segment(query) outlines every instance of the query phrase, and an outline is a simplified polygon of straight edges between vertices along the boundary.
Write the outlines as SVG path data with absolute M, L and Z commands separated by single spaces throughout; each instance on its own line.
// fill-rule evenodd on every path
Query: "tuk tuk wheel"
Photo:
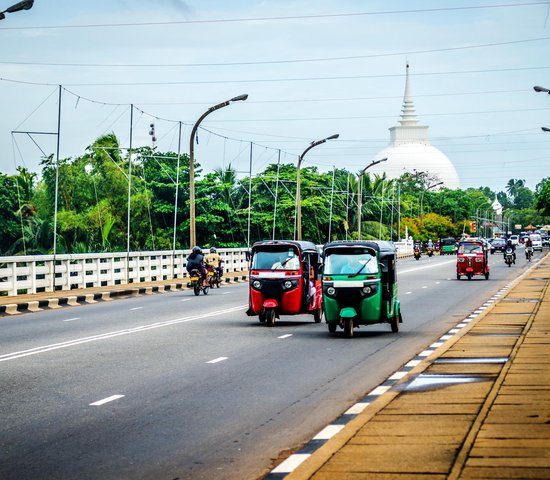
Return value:
M 264 322 L 266 321 L 266 313 L 260 313 L 259 316 L 259 321 L 263 323 Z
M 194 284 L 193 286 L 194 292 L 194 293 L 197 297 L 200 293 L 200 286 L 198 284 Z
M 489 278 L 489 272 L 486 272 L 485 275 L 485 279 L 488 280 Z
M 207 295 L 209 291 L 209 287 L 203 287 L 203 291 L 204 295 Z
M 353 336 L 353 329 L 354 325 L 353 320 L 352 318 L 346 318 L 344 321 L 344 332 L 346 337 L 348 338 L 352 338 Z
M 399 330 L 399 318 L 397 314 L 390 319 L 390 324 L 392 333 L 397 333 Z
M 335 333 L 337 328 L 337 324 L 335 323 L 327 323 L 328 329 L 331 334 Z
M 318 307 L 320 308 L 315 309 L 313 313 L 315 323 L 320 323 L 322 319 L 323 311 L 322 312 L 322 307 Z
M 472 275 L 473 274 L 469 273 L 467 275 L 468 280 L 471 280 L 472 279 Z
M 267 326 L 271 327 L 274 325 L 275 321 L 275 309 L 271 308 L 266 310 L 266 318 Z
M 461 279 L 461 275 L 457 273 L 457 277 L 456 275 L 458 281 L 459 280 Z

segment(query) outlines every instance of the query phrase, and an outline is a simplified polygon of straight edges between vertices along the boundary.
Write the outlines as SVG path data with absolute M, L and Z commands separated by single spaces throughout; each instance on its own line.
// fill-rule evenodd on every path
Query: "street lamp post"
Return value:
M 425 192 L 431 189 L 443 184 L 445 182 L 439 182 L 437 183 L 429 186 L 424 190 L 422 191 L 421 198 L 420 213 L 421 221 L 423 221 L 423 199 Z
M 296 199 L 296 211 L 295 218 L 296 226 L 295 233 L 296 231 L 295 239 L 302 240 L 301 210 L 301 205 L 300 174 L 301 164 L 303 160 L 306 153 L 313 148 L 324 143 L 328 140 L 337 139 L 339 136 L 339 134 L 334 134 L 324 139 L 312 142 L 303 152 L 298 158 L 297 169 L 297 176 Z
M 24 10 L 28 10 L 33 7 L 34 0 L 23 0 L 9 7 L 5 10 L 1 12 L 0 13 L 0 20 L 4 19 L 5 17 L 5 13 L 13 13 Z
M 358 240 L 361 240 L 361 220 L 362 216 L 361 212 L 362 208 L 362 177 L 368 168 L 380 163 L 388 160 L 388 158 L 384 158 L 382 159 L 373 161 L 360 171 L 357 177 L 358 185 L 358 212 L 357 217 L 358 215 Z
M 209 108 L 197 121 L 193 127 L 190 137 L 190 178 L 189 182 L 190 204 L 190 248 L 197 244 L 196 233 L 195 199 L 195 189 L 194 166 L 194 142 L 196 133 L 202 120 L 211 113 L 219 109 L 228 106 L 231 102 L 240 101 L 245 101 L 248 97 L 247 93 L 232 98 Z
M 535 92 L 540 93 L 545 93 L 550 94 L 550 89 L 540 86 L 534 86 L 533 88 Z M 550 128 L 548 127 L 541 127 L 541 130 L 544 132 L 550 132 Z

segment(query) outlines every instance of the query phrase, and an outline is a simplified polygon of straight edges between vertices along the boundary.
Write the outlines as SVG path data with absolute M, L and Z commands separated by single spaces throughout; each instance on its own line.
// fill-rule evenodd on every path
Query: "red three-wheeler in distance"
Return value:
M 457 253 L 457 263 L 456 265 L 457 279 L 460 280 L 461 276 L 466 276 L 470 281 L 474 275 L 484 275 L 485 279 L 489 279 L 488 250 L 484 241 L 476 239 L 469 239 L 464 241 L 459 242 Z
M 250 316 L 258 316 L 260 322 L 265 322 L 269 326 L 273 326 L 276 319 L 283 315 L 312 314 L 316 323 L 321 322 L 322 314 L 322 287 L 320 271 L 320 252 L 314 243 L 305 241 L 281 240 L 255 242 L 252 248 L 249 281 L 249 308 L 246 313 Z

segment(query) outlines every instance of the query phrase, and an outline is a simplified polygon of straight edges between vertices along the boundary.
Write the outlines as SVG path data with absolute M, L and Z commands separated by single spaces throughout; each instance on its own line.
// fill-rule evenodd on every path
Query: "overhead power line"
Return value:
M 140 86 L 173 85 L 208 84 L 253 83 L 285 82 L 298 81 L 309 81 L 346 80 L 376 78 L 387 78 L 402 77 L 406 75 L 400 72 L 395 74 L 352 75 L 319 77 L 300 77 L 278 78 L 252 79 L 236 79 L 206 80 L 182 81 L 149 81 L 127 82 L 101 82 L 69 83 L 61 82 L 65 87 L 86 86 Z M 499 68 L 472 70 L 443 71 L 439 72 L 416 72 L 408 75 L 415 76 L 455 75 L 462 74 L 512 72 L 549 69 L 550 66 L 535 66 L 533 67 Z M 0 81 L 15 83 L 34 85 L 51 86 L 59 85 L 59 83 L 39 82 L 5 78 L 0 77 Z
M 95 67 L 118 68 L 150 68 L 173 67 L 183 67 L 187 68 L 198 67 L 235 66 L 277 64 L 306 63 L 336 61 L 356 60 L 370 58 L 410 55 L 464 50 L 535 42 L 539 41 L 550 40 L 550 37 L 541 37 L 537 38 L 524 39 L 501 42 L 496 42 L 481 44 L 467 45 L 434 49 L 413 50 L 407 51 L 347 56 L 291 59 L 253 61 L 229 62 L 193 63 L 159 63 L 155 64 L 147 63 L 107 63 L 55 62 L 0 60 L 0 64 L 16 65 L 51 66 L 97 68 Z
M 222 19 L 175 20 L 177 21 L 143 22 L 134 22 L 102 24 L 53 25 L 9 27 L 3 27 L 2 30 L 57 29 L 94 28 L 109 28 L 155 26 L 161 26 L 191 24 L 241 23 L 246 22 L 256 22 L 277 21 L 319 19 L 334 18 L 344 18 L 365 16 L 394 15 L 455 11 L 521 7 L 543 5 L 548 5 L 547 1 L 537 1 L 533 2 L 497 4 L 421 9 L 392 10 L 368 12 L 331 13 L 325 14 L 281 16 Z

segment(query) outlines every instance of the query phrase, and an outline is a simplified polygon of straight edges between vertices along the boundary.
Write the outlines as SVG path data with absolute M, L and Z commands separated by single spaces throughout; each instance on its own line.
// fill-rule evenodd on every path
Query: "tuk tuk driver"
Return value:
M 376 262 L 371 264 L 374 265 L 374 269 L 371 269 L 370 264 L 374 257 L 367 255 L 367 258 L 355 256 L 356 255 L 350 255 L 346 257 L 346 263 L 342 266 L 340 270 L 340 274 L 354 274 L 360 271 L 364 273 L 374 273 L 376 270 Z

